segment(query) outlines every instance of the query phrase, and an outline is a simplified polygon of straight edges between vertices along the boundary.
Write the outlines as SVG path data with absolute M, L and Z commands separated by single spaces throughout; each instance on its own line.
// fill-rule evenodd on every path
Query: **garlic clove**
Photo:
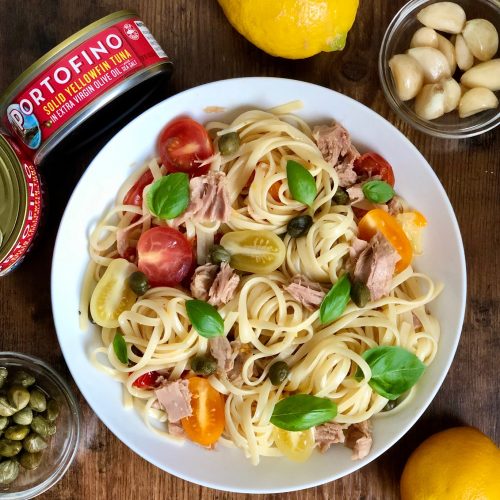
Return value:
M 455 48 L 451 42 L 448 39 L 441 35 L 437 34 L 438 44 L 438 50 L 443 53 L 447 60 L 450 68 L 450 74 L 453 75 L 456 69 L 456 63 Z
M 464 9 L 458 4 L 451 2 L 438 2 L 421 9 L 417 15 L 418 20 L 427 27 L 440 31 L 453 34 L 461 33 L 466 20 L 466 15 Z
M 444 113 L 447 113 L 457 108 L 462 95 L 462 91 L 460 85 L 457 81 L 451 78 L 440 82 L 443 87 L 444 91 Z
M 497 91 L 500 90 L 500 58 L 496 58 L 476 65 L 471 68 L 463 74 L 460 81 L 464 85 L 470 88 L 479 87 L 485 87 L 493 91 Z
M 460 118 L 466 118 L 480 112 L 490 109 L 495 109 L 499 103 L 498 99 L 490 89 L 482 87 L 477 87 L 466 92 L 461 99 L 459 105 L 459 114 Z
M 451 69 L 447 60 L 443 53 L 436 49 L 431 47 L 416 47 L 408 50 L 407 54 L 418 62 L 422 68 L 424 73 L 424 82 L 429 83 L 434 83 L 444 78 L 449 78 L 451 75 Z
M 458 34 L 455 41 L 455 50 L 456 62 L 458 66 L 462 71 L 466 71 L 472 67 L 474 63 L 474 57 L 467 45 L 462 35 Z
M 410 44 L 410 48 L 425 46 L 429 47 L 438 48 L 438 35 L 434 29 L 425 27 L 422 27 L 415 32 L 411 40 Z
M 408 55 L 403 54 L 399 54 L 392 57 L 389 61 L 389 66 L 391 70 L 395 84 L 397 95 L 403 101 L 409 100 L 415 97 L 422 87 L 423 84 L 424 74 L 423 70 L 417 61 Z
M 470 51 L 474 57 L 481 61 L 486 61 L 491 59 L 496 53 L 498 49 L 499 40 L 498 33 L 494 25 L 486 19 L 474 19 L 467 22 L 466 23 L 462 33 L 464 39 Z
M 427 120 L 432 120 L 438 118 L 444 114 L 445 102 L 445 91 L 443 85 L 440 83 L 431 83 L 424 86 L 415 99 L 415 111 L 418 116 Z

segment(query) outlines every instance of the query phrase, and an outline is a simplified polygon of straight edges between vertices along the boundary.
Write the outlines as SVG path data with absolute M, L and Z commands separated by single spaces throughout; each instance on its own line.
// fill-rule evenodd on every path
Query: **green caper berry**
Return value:
M 15 414 L 17 410 L 17 409 L 11 405 L 5 397 L 1 396 L 0 399 L 0 416 L 5 417 L 9 417 Z
M 31 393 L 29 400 L 29 407 L 33 410 L 37 412 L 42 412 L 46 410 L 46 398 L 44 393 L 38 389 L 34 389 Z
M 9 458 L 14 456 L 18 454 L 22 447 L 21 441 L 15 440 L 10 440 L 3 437 L 0 441 L 0 456 Z
M 43 453 L 41 452 L 31 453 L 23 451 L 20 456 L 19 462 L 22 467 L 28 470 L 33 470 L 37 468 L 40 464 L 42 459 Z
M 220 264 L 224 262 L 229 262 L 231 258 L 230 253 L 221 245 L 214 245 L 209 252 L 209 260 L 214 264 Z
M 287 231 L 290 236 L 294 238 L 304 236 L 308 231 L 313 224 L 313 220 L 311 216 L 307 215 L 303 215 L 292 218 L 288 223 L 287 226 Z
M 236 153 L 240 146 L 240 140 L 239 136 L 237 132 L 230 132 L 220 136 L 218 142 L 218 147 L 221 154 L 225 156 L 231 155 Z
M 41 451 L 47 447 L 47 443 L 41 436 L 37 434 L 32 432 L 23 440 L 23 446 L 26 451 L 30 453 L 35 453 Z
M 350 199 L 348 194 L 347 191 L 340 187 L 338 187 L 333 197 L 333 201 L 338 205 L 346 205 L 348 204 Z
M 20 385 L 14 385 L 9 388 L 7 395 L 9 402 L 17 411 L 21 410 L 27 406 L 30 401 L 30 394 L 28 390 L 24 387 Z
M 56 425 L 52 423 L 49 423 L 48 430 L 48 436 L 52 436 L 56 434 L 57 429 Z
M 370 298 L 370 291 L 366 285 L 360 281 L 354 281 L 351 287 L 350 296 L 354 303 L 359 307 L 365 307 L 368 302 L 369 302 Z
M 389 400 L 382 410 L 384 412 L 390 411 L 397 407 L 398 405 L 398 401 L 396 400 Z
M 34 384 L 36 380 L 35 379 L 31 374 L 23 370 L 19 370 L 19 371 L 15 373 L 12 380 L 12 384 L 15 385 L 20 385 L 24 387 L 28 387 Z
M 8 426 L 9 422 L 9 418 L 7 417 L 2 416 L 1 418 L 0 416 L 0 431 L 2 431 Z
M 281 384 L 288 376 L 290 371 L 288 366 L 286 362 L 282 361 L 278 361 L 271 366 L 269 370 L 269 378 L 272 384 L 277 386 Z
M 24 439 L 28 434 L 30 432 L 30 428 L 28 426 L 18 425 L 13 425 L 5 430 L 4 434 L 4 438 L 16 441 L 20 441 Z
M 46 419 L 39 415 L 34 417 L 31 423 L 31 429 L 38 434 L 44 438 L 46 438 L 50 435 L 49 433 L 49 429 L 51 425 Z
M 212 356 L 206 355 L 200 355 L 192 358 L 190 364 L 192 370 L 195 374 L 199 375 L 208 376 L 212 374 L 216 371 L 217 367 L 217 362 Z
M 130 288 L 136 295 L 141 296 L 145 294 L 150 288 L 150 285 L 148 279 L 145 274 L 139 271 L 136 271 L 131 274 L 128 279 L 128 284 Z
M 45 412 L 44 411 L 44 416 L 49 422 L 53 422 L 57 419 L 60 410 L 59 405 L 57 401 L 53 399 L 50 399 L 47 403 L 47 408 Z
M 22 425 L 30 425 L 32 421 L 33 417 L 33 412 L 31 408 L 27 407 L 25 407 L 25 408 L 19 411 L 12 416 L 12 420 L 17 424 Z
M 0 485 L 6 485 L 11 483 L 17 479 L 19 472 L 19 463 L 15 460 L 7 460 L 0 463 Z
M 8 375 L 8 371 L 7 368 L 3 367 L 0 367 L 0 388 L 3 387 L 4 384 L 7 379 Z

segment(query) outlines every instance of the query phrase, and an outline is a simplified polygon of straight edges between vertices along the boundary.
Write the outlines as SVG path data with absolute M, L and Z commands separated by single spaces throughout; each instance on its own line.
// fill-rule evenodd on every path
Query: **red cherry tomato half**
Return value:
M 374 152 L 370 152 L 362 155 L 354 161 L 354 171 L 360 176 L 372 177 L 376 176 L 380 176 L 381 180 L 385 181 L 392 186 L 394 186 L 395 180 L 393 170 L 390 164 L 381 156 Z
M 193 257 L 193 251 L 191 245 L 185 236 L 177 230 L 169 227 L 154 227 L 144 232 L 140 237 L 137 245 L 138 259 L 138 269 L 145 274 L 152 286 L 174 286 L 180 283 L 187 275 L 191 268 Z
M 205 174 L 209 169 L 209 165 L 200 166 L 200 163 L 213 155 L 214 151 L 212 142 L 206 130 L 201 124 L 190 118 L 182 117 L 174 120 L 167 124 L 160 135 L 158 142 L 158 148 L 162 163 L 164 164 L 169 172 L 184 172 L 193 177 Z
M 160 383 L 159 383 L 158 379 L 161 375 L 156 371 L 151 371 L 139 377 L 134 381 L 132 385 L 137 388 L 144 389 L 150 389 L 159 387 Z
M 152 172 L 148 168 L 128 191 L 125 196 L 123 202 L 125 205 L 129 205 L 142 206 L 143 198 L 143 192 L 144 188 L 153 182 L 153 176 Z

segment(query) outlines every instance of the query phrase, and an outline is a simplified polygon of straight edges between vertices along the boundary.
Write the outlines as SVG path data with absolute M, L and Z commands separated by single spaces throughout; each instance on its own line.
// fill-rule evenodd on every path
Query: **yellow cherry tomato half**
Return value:
M 412 246 L 401 226 L 395 218 L 381 209 L 375 209 L 366 213 L 358 224 L 359 238 L 369 241 L 377 232 L 381 232 L 384 236 L 399 254 L 400 258 L 396 265 L 396 272 L 400 272 L 406 268 L 411 263 L 413 256 L 413 251 Z
M 423 230 L 427 223 L 425 218 L 419 211 L 409 211 L 396 215 L 396 219 L 400 224 L 404 232 L 408 238 L 412 246 L 414 254 L 419 255 L 423 253 Z
M 123 311 L 130 309 L 135 302 L 137 298 L 136 294 L 132 291 L 128 285 L 127 280 L 130 275 L 137 270 L 136 266 L 125 259 L 119 258 L 112 261 L 97 284 L 92 294 L 90 302 L 90 311 L 93 321 L 102 327 L 115 328 L 119 326 L 118 318 Z M 82 314 L 86 313 L 82 310 Z
M 289 431 L 275 427 L 273 430 L 273 435 L 275 443 L 278 449 L 289 459 L 296 462 L 304 462 L 308 460 L 312 453 L 315 445 L 314 432 L 313 428 L 303 431 L 299 431 L 295 432 Z
M 231 255 L 230 266 L 238 270 L 258 274 L 263 274 L 271 272 L 280 267 L 284 260 L 286 251 L 284 243 L 277 235 L 270 231 L 262 230 L 264 231 L 243 230 L 226 233 L 222 238 L 220 243 Z

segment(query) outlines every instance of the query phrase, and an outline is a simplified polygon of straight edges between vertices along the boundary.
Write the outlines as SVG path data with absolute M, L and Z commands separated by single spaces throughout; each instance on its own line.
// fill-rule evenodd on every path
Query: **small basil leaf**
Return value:
M 329 399 L 305 394 L 297 394 L 281 400 L 275 406 L 270 421 L 274 426 L 290 431 L 302 431 L 332 420 L 337 414 L 337 405 Z
M 363 359 L 367 362 L 371 369 L 372 375 L 369 384 L 375 392 L 390 400 L 395 400 L 415 385 L 423 373 L 426 367 L 417 356 L 405 349 L 398 346 L 379 346 L 365 351 L 362 355 Z M 360 381 L 363 377 L 363 373 L 359 367 L 355 376 Z
M 395 193 L 392 187 L 387 182 L 379 180 L 372 180 L 374 181 L 369 181 L 363 184 L 362 189 L 365 198 L 374 203 L 385 203 L 392 199 Z
M 323 324 L 332 322 L 342 315 L 350 298 L 350 293 L 351 285 L 348 274 L 343 274 L 325 296 L 320 306 L 320 320 Z
M 162 219 L 172 219 L 183 213 L 189 205 L 190 192 L 189 191 L 189 179 L 187 174 L 179 172 L 167 175 L 162 177 L 153 183 L 149 189 L 147 195 L 147 205 L 149 210 L 156 216 Z
M 223 335 L 224 331 L 224 321 L 216 309 L 212 305 L 200 300 L 195 299 L 186 301 L 186 309 L 188 317 L 196 331 L 203 337 L 210 338 Z
M 119 361 L 124 364 L 128 364 L 128 357 L 127 346 L 125 341 L 123 335 L 117 332 L 114 337 L 113 342 L 113 349 L 116 356 Z
M 300 164 L 292 160 L 288 160 L 286 168 L 287 174 L 288 186 L 293 199 L 309 206 L 312 204 L 317 194 L 316 184 L 314 178 L 307 169 Z

